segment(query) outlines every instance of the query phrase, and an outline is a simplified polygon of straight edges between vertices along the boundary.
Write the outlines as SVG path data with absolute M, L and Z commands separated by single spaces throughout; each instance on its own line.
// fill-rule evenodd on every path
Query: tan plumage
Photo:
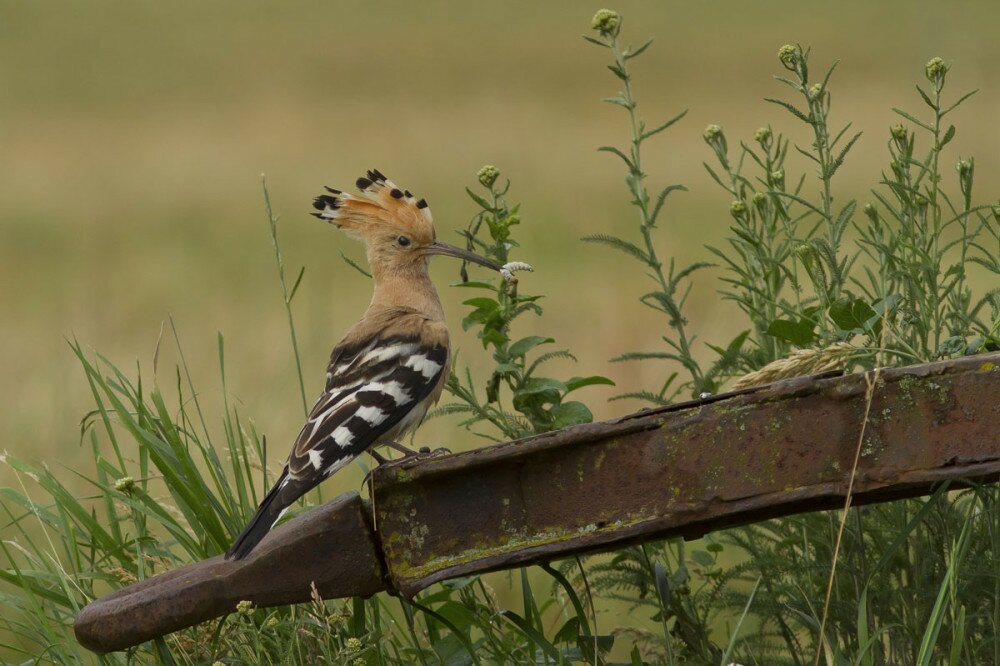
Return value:
M 477 255 L 437 241 L 428 205 L 374 170 L 356 181 L 362 197 L 327 188 L 330 194 L 316 197 L 314 214 L 365 242 L 374 283 L 373 297 L 367 311 L 332 351 L 325 388 L 296 439 L 284 470 L 241 535 L 227 552 L 227 558 L 246 556 L 294 501 L 372 446 L 391 441 L 419 425 L 430 406 L 439 399 L 448 376 L 450 360 L 449 338 L 440 301 L 428 274 L 429 257 L 437 253 L 461 258 L 499 271 L 503 268 Z

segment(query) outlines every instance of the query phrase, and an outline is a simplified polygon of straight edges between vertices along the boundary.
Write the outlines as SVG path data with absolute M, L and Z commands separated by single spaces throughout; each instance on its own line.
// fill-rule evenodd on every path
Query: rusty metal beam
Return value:
M 865 375 L 831 378 L 802 378 L 672 406 L 444 457 L 402 461 L 378 467 L 371 478 L 376 532 L 368 522 L 370 507 L 355 494 L 346 495 L 275 530 L 245 563 L 226 563 L 215 558 L 142 582 L 91 604 L 77 617 L 76 628 L 81 644 L 99 651 L 119 649 L 232 610 L 237 600 L 250 599 L 265 607 L 309 599 L 309 581 L 315 579 L 323 597 L 371 594 L 389 584 L 409 596 L 438 580 L 618 547 L 633 542 L 676 535 L 691 539 L 720 528 L 780 516 L 842 505 L 866 409 Z M 874 390 L 854 491 L 855 504 L 928 494 L 942 480 L 957 484 L 1000 479 L 1000 353 L 883 371 Z M 281 553 L 293 548 L 297 555 L 283 563 Z
M 383 568 L 368 522 L 370 514 L 357 492 L 343 494 L 315 509 L 274 529 L 247 559 L 235 562 L 224 560 L 221 555 L 173 570 L 123 588 L 86 606 L 75 619 L 74 630 L 80 644 L 98 653 L 121 650 L 186 627 L 230 613 L 240 600 L 249 600 L 262 607 L 284 605 L 309 601 L 313 582 L 322 598 L 371 595 L 384 589 Z
M 432 460 L 406 461 L 376 469 L 374 476 L 376 519 L 392 584 L 407 596 L 445 578 L 549 560 L 577 553 L 610 549 L 641 540 L 674 536 L 695 538 L 715 529 L 784 515 L 842 505 L 866 407 L 866 378 L 860 374 L 845 377 L 792 379 L 742 394 L 678 405 Z M 883 371 L 875 388 L 855 485 L 856 504 L 928 493 L 939 480 L 994 480 L 1000 472 L 1000 354 Z

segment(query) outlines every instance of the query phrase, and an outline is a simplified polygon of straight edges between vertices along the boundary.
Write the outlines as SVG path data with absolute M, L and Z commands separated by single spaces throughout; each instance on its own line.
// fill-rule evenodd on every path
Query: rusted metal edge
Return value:
M 718 528 L 841 505 L 865 414 L 867 381 L 863 374 L 837 378 L 808 377 L 690 402 L 443 457 L 404 460 L 377 467 L 371 478 L 377 512 L 355 492 L 347 493 L 275 529 L 247 559 L 235 563 L 213 558 L 137 583 L 89 604 L 73 625 L 81 645 L 99 652 L 122 649 L 232 611 L 240 599 L 267 606 L 309 601 L 313 582 L 322 598 L 369 595 L 389 587 L 409 596 L 438 580 L 617 547 L 632 542 L 675 535 L 693 538 Z M 856 504 L 926 494 L 942 481 L 957 483 L 1000 479 L 1000 353 L 881 372 L 871 400 L 854 494 Z
M 865 415 L 869 374 L 834 378 L 796 378 L 756 390 L 636 414 L 614 421 L 585 425 L 531 438 L 431 460 L 406 460 L 378 468 L 373 475 L 377 524 L 392 584 L 406 596 L 446 578 L 617 547 L 640 540 L 677 535 L 692 538 L 723 527 L 842 504 Z M 881 372 L 872 396 L 854 491 L 858 503 L 929 493 L 940 480 L 995 480 L 1000 473 L 1000 355 L 992 354 Z
M 261 607 L 284 605 L 309 601 L 313 583 L 322 598 L 369 596 L 385 588 L 383 567 L 370 524 L 370 511 L 356 491 L 343 494 L 315 509 L 274 529 L 245 560 L 225 561 L 221 555 L 170 571 L 121 589 L 91 603 L 75 619 L 74 632 L 81 645 L 98 653 L 124 649 L 180 629 L 233 612 L 239 601 L 248 600 Z

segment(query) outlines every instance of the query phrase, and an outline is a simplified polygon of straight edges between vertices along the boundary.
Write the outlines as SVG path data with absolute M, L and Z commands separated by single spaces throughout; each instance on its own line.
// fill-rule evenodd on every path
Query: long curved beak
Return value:
M 498 272 L 502 270 L 501 266 L 487 259 L 467 250 L 456 247 L 440 241 L 436 241 L 430 245 L 423 251 L 429 255 L 443 255 L 457 258 L 484 266 Z

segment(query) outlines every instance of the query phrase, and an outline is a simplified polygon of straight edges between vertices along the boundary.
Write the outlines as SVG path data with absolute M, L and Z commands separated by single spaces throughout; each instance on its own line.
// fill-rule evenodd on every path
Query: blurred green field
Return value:
M 621 388 L 595 387 L 580 395 L 602 419 L 636 407 L 605 400 L 619 390 L 652 386 L 666 369 L 656 364 L 614 365 L 606 359 L 626 350 L 656 347 L 660 323 L 634 299 L 645 285 L 640 271 L 605 249 L 581 244 L 578 237 L 606 229 L 629 235 L 635 226 L 617 162 L 594 148 L 627 138 L 621 110 L 597 101 L 618 91 L 601 52 L 580 40 L 596 7 L 577 3 L 295 2 L 1 3 L 0 8 L 0 307 L 1 447 L 22 458 L 72 469 L 88 457 L 78 444 L 78 421 L 90 405 L 87 386 L 65 340 L 74 337 L 127 369 L 139 362 L 147 376 L 161 324 L 173 316 L 205 399 L 219 401 L 215 333 L 225 334 L 229 388 L 271 443 L 271 466 L 280 464 L 303 415 L 260 190 L 260 173 L 267 173 L 289 273 L 307 266 L 295 308 L 309 396 L 319 390 L 329 349 L 368 304 L 368 282 L 339 260 L 339 250 L 361 258 L 359 246 L 305 214 L 322 185 L 347 186 L 364 170 L 374 166 L 430 201 L 441 237 L 452 240 L 474 211 L 463 190 L 483 163 L 494 163 L 514 182 L 511 199 L 522 201 L 521 256 L 539 269 L 521 282 L 527 290 L 546 293 L 546 316 L 519 332 L 552 335 L 579 357 L 579 373 L 611 375 Z M 675 198 L 660 235 L 661 254 L 704 259 L 702 245 L 725 235 L 729 202 L 700 167 L 710 154 L 700 135 L 710 121 L 724 126 L 732 144 L 767 122 L 806 142 L 802 130 L 761 98 L 784 93 L 769 77 L 780 71 L 775 52 L 786 41 L 812 45 L 814 67 L 842 60 L 833 83 L 835 125 L 849 120 L 866 133 L 839 177 L 841 198 L 865 197 L 886 158 L 885 139 L 893 105 L 917 109 L 914 87 L 928 58 L 939 54 L 953 64 L 949 91 L 983 88 L 954 118 L 960 127 L 948 159 L 975 154 L 980 198 L 999 191 L 1000 42 L 995 39 L 996 3 L 843 2 L 824 4 L 780 2 L 642 3 L 618 2 L 625 17 L 624 35 L 636 43 L 655 35 L 654 48 L 635 64 L 640 112 L 652 122 L 689 107 L 689 115 L 646 153 L 652 185 L 683 181 L 692 191 Z M 738 325 L 706 274 L 700 281 L 688 314 L 702 340 L 727 341 Z M 475 340 L 459 334 L 464 294 L 444 285 L 457 277 L 457 264 L 438 259 L 434 269 L 463 360 L 482 369 L 488 362 Z M 443 419 L 426 425 L 417 439 L 459 450 L 479 443 Z M 158 380 L 169 394 L 176 356 L 165 344 Z M 330 493 L 359 485 L 356 469 L 327 484 Z M 15 482 L 9 470 L 0 467 L 0 486 Z

